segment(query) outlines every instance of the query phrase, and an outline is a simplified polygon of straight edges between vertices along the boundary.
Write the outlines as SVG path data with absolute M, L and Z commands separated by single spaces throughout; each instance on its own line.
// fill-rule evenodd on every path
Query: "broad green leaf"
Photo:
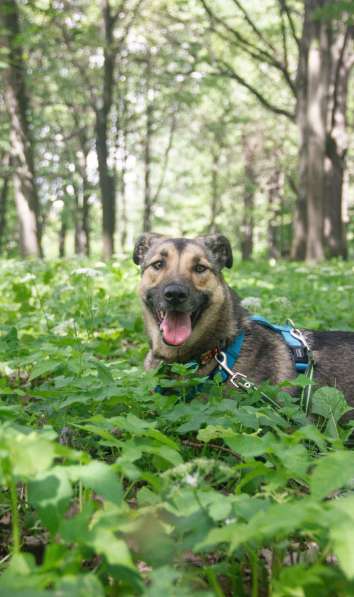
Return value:
M 108 529 L 96 527 L 90 532 L 90 536 L 88 543 L 95 551 L 95 553 L 104 556 L 109 564 L 114 565 L 121 565 L 130 568 L 134 568 L 133 562 L 128 548 L 126 544 L 123 540 L 117 538 L 113 532 Z
M 32 370 L 30 379 L 31 381 L 39 377 L 44 376 L 50 373 L 52 373 L 59 369 L 62 365 L 62 363 L 57 361 L 53 361 L 49 359 L 38 363 L 34 366 Z
M 333 550 L 338 559 L 340 566 L 348 579 L 354 579 L 354 520 L 352 520 L 330 529 L 330 535 L 333 547 Z
M 29 501 L 38 511 L 43 523 L 52 533 L 56 532 L 72 496 L 72 490 L 65 467 L 55 467 L 50 470 L 37 476 L 35 480 L 29 482 L 28 489 L 28 497 Z
M 34 431 L 27 435 L 10 429 L 5 432 L 4 438 L 8 452 L 8 455 L 13 475 L 27 479 L 35 477 L 37 474 L 48 469 L 53 462 L 56 452 L 55 444 L 46 439 Z
M 55 593 L 60 595 L 60 597 L 104 597 L 105 593 L 102 584 L 94 573 L 87 573 L 89 574 L 71 575 L 66 574 L 57 585 Z
M 122 486 L 112 468 L 106 463 L 97 461 L 93 461 L 85 465 L 73 465 L 67 468 L 69 476 L 72 481 L 81 481 L 84 486 L 94 490 L 97 494 L 102 496 L 108 500 L 120 505 L 122 498 Z
M 324 498 L 334 491 L 342 488 L 352 481 L 354 477 L 354 454 L 350 451 L 339 450 L 320 458 L 310 478 L 310 487 L 312 496 L 317 499 Z
M 311 412 L 314 414 L 320 415 L 329 420 L 333 418 L 336 423 L 339 420 L 341 416 L 350 410 L 342 392 L 333 387 L 321 387 L 314 392 L 312 399 L 312 403 Z

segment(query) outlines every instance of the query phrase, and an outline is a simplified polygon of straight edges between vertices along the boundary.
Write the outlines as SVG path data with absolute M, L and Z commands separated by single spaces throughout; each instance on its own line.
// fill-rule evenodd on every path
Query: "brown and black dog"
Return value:
M 237 362 L 237 370 L 256 384 L 266 380 L 276 383 L 293 378 L 296 374 L 291 353 L 280 335 L 253 322 L 241 304 L 238 296 L 224 281 L 221 271 L 224 267 L 231 268 L 233 260 L 231 247 L 227 238 L 219 234 L 192 238 L 170 238 L 162 235 L 146 233 L 139 237 L 135 246 L 133 259 L 136 264 L 141 266 L 142 275 L 140 289 L 146 329 L 150 340 L 150 350 L 145 361 L 145 368 L 157 367 L 161 361 L 182 363 L 194 360 L 201 362 L 202 356 L 227 347 L 242 329 L 245 334 L 242 350 Z M 304 335 L 314 354 L 316 363 L 315 378 L 317 384 L 334 386 L 343 391 L 349 404 L 354 405 L 354 332 L 322 332 L 303 330 Z M 200 375 L 207 375 L 216 365 L 212 359 L 199 369 Z

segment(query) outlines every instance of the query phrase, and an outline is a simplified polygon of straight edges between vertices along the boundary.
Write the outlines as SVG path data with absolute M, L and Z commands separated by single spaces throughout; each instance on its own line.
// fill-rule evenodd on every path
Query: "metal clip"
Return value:
M 253 383 L 247 380 L 247 376 L 239 372 L 234 372 L 228 367 L 226 354 L 224 352 L 220 352 L 214 356 L 215 360 L 219 365 L 229 376 L 229 381 L 237 388 L 248 390 L 255 386 Z
M 288 319 L 288 322 L 292 327 L 291 331 L 290 329 L 290 334 L 295 338 L 301 342 L 302 344 L 306 349 L 306 350 L 310 352 L 310 347 L 306 339 L 303 334 L 299 329 L 295 327 L 294 322 L 290 319 Z

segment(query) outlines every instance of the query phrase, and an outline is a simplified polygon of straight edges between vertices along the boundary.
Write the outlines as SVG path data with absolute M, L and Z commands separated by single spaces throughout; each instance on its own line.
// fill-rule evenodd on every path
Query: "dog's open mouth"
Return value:
M 177 311 L 160 311 L 157 313 L 157 317 L 164 342 L 170 345 L 176 346 L 183 345 L 192 334 L 193 327 L 199 317 L 201 310 L 199 309 L 192 313 Z

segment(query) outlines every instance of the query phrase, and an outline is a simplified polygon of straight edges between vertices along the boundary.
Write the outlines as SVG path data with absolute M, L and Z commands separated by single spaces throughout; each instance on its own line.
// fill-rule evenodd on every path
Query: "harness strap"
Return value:
M 227 368 L 232 369 L 239 357 L 242 347 L 245 335 L 245 331 L 241 331 L 235 338 L 231 345 L 229 345 L 225 351 L 223 351 L 226 356 L 227 364 Z M 220 372 L 223 382 L 227 381 L 228 377 L 228 373 L 223 369 L 217 368 L 212 371 L 209 378 L 213 378 L 216 373 Z
M 281 335 L 291 352 L 294 360 L 295 368 L 298 373 L 305 373 L 309 367 L 310 361 L 309 352 L 305 342 L 300 340 L 299 336 L 295 335 L 295 329 L 293 325 L 278 325 L 270 323 L 263 316 L 255 315 L 249 319 Z
M 257 315 L 249 317 L 252 321 L 277 333 L 280 334 L 292 353 L 296 371 L 308 375 L 312 383 L 314 361 L 311 350 L 301 332 L 292 325 L 276 325 L 269 322 L 264 317 Z M 240 376 L 245 378 L 242 383 L 238 378 L 241 374 L 233 371 L 232 370 L 240 355 L 245 336 L 243 329 L 234 339 L 232 343 L 223 351 L 215 355 L 214 358 L 218 364 L 209 374 L 208 377 L 211 381 L 219 372 L 223 383 L 227 381 L 233 373 L 235 380 L 234 385 L 246 388 L 246 384 L 254 386 L 245 376 Z M 311 383 L 305 390 L 302 397 L 306 411 L 309 410 L 311 398 Z M 196 387 L 191 389 L 186 398 L 188 402 L 193 399 L 196 393 L 202 390 L 203 384 L 201 384 Z M 197 369 L 200 364 L 196 361 L 190 361 L 187 365 L 192 369 Z M 165 393 L 159 385 L 154 389 L 159 393 Z

